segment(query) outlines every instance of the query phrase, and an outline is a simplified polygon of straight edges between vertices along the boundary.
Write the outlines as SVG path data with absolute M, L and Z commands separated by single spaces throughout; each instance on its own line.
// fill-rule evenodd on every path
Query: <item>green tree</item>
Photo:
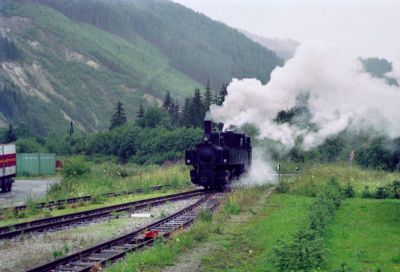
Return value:
M 9 127 L 7 133 L 5 135 L 4 142 L 7 143 L 11 143 L 16 141 L 17 140 L 17 136 L 15 131 L 11 123 L 10 122 Z
M 171 96 L 169 92 L 167 92 L 167 93 L 164 100 L 163 104 L 163 108 L 168 111 L 169 111 L 171 104 L 172 103 L 173 103 Z
M 142 104 L 140 104 L 140 106 L 136 116 L 137 116 L 137 120 L 139 120 L 143 118 L 145 113 L 145 112 L 144 108 Z
M 72 120 L 70 121 L 69 136 L 72 136 L 74 133 L 74 125 Z
M 229 86 L 225 83 L 224 82 L 219 93 L 219 95 L 217 101 L 217 105 L 222 105 L 225 100 L 225 98 L 227 94 L 227 86 Z
M 203 122 L 204 118 L 204 105 L 202 100 L 201 95 L 200 89 L 195 88 L 194 95 L 193 97 L 190 109 L 191 117 L 191 125 L 194 127 L 202 127 Z
M 111 121 L 110 130 L 111 130 L 117 127 L 124 125 L 126 122 L 127 121 L 125 113 L 123 106 L 121 102 L 118 102 L 116 107 L 115 110 L 116 111 L 113 115 L 111 119 Z
M 169 120 L 168 116 L 166 112 L 156 107 L 152 107 L 147 110 L 142 119 L 144 121 L 139 124 L 143 127 L 154 128 L 158 126 L 168 126 L 169 124 Z
M 192 126 L 191 121 L 191 102 L 190 98 L 186 98 L 182 110 L 180 122 L 180 125 L 186 127 L 190 127 Z
M 205 111 L 208 111 L 211 104 L 212 104 L 213 100 L 213 93 L 212 93 L 210 81 L 208 79 L 206 86 L 204 97 L 204 101 Z

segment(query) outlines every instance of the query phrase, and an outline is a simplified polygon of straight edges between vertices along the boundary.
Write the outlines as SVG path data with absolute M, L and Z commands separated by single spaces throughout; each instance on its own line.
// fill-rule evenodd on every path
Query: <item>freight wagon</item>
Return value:
M 12 183 L 14 182 L 14 179 L 13 179 L 16 175 L 16 148 L 14 144 L 7 144 L 5 145 L 0 145 L 0 187 L 2 192 L 10 192 L 12 187 Z

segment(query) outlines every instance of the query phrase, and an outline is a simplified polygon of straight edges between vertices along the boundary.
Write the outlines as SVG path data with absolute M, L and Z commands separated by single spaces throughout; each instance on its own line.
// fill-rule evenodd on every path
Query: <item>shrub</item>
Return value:
M 344 195 L 349 198 L 353 198 L 355 194 L 354 190 L 350 183 L 348 183 L 344 190 Z
M 81 157 L 75 157 L 64 161 L 63 175 L 65 179 L 66 178 L 79 177 L 89 173 L 90 171 L 90 166 L 88 162 L 86 161 Z
M 362 198 L 371 198 L 372 196 L 371 192 L 369 191 L 369 187 L 367 186 L 365 186 L 364 191 L 362 193 Z
M 376 191 L 374 195 L 375 198 L 378 199 L 384 199 L 388 197 L 387 189 L 385 187 L 381 186 L 379 186 Z
M 342 197 L 343 197 L 341 188 L 334 178 L 331 180 L 324 190 L 318 194 L 316 198 L 310 206 L 310 210 L 309 223 L 306 228 L 296 233 L 290 241 L 286 242 L 280 242 L 280 245 L 274 249 L 274 258 L 273 260 L 277 270 L 281 272 L 292 271 L 313 271 L 319 267 L 323 260 L 323 256 L 324 252 L 323 247 L 323 238 L 327 224 L 331 221 L 334 216 L 336 209 L 340 206 Z
M 398 199 L 400 199 L 400 181 L 396 180 L 398 181 L 394 181 L 393 183 L 394 195 L 395 195 L 394 197 Z
M 227 200 L 229 201 L 224 205 L 223 209 L 225 213 L 230 214 L 239 214 L 241 210 L 240 209 L 240 208 L 236 203 L 231 200 Z
M 288 242 L 281 242 L 278 247 L 274 248 L 274 252 L 278 258 L 276 260 L 275 265 L 278 271 L 286 272 L 287 271 L 310 271 L 314 268 L 319 267 L 323 260 L 323 240 L 317 237 L 316 233 L 312 231 L 298 231 L 294 236 L 292 240 Z

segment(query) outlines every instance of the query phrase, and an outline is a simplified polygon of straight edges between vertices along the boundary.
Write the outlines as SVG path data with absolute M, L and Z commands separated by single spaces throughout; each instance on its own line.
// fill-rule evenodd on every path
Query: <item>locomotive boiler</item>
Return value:
M 192 183 L 196 185 L 219 190 L 224 188 L 232 179 L 237 178 L 248 170 L 251 164 L 252 153 L 251 138 L 243 133 L 232 131 L 227 131 L 221 132 L 212 130 L 213 125 L 211 121 L 204 121 L 204 135 L 202 141 L 196 145 L 194 149 L 185 151 L 185 163 L 193 167 L 190 173 Z

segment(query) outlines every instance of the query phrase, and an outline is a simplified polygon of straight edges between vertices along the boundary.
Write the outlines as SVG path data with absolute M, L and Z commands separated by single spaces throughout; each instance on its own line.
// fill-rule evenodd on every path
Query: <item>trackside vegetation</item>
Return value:
M 294 234 L 292 239 L 286 242 L 280 241 L 279 246 L 274 249 L 275 256 L 274 261 L 277 271 L 285 272 L 286 271 L 311 271 L 318 268 L 322 265 L 324 258 L 324 237 L 327 225 L 332 221 L 336 211 L 339 207 L 343 196 L 340 186 L 335 180 L 331 180 L 323 191 L 317 195 L 315 199 L 310 206 L 310 213 L 307 225 Z
M 129 164 L 122 166 L 107 162 L 95 164 L 85 161 L 82 157 L 73 157 L 66 160 L 63 172 L 63 178 L 61 182 L 50 186 L 47 194 L 47 198 L 52 199 L 60 199 L 77 196 L 90 195 L 97 195 L 109 192 L 116 192 L 131 191 L 136 189 L 150 187 L 158 185 L 168 185 L 172 188 L 186 188 L 189 184 L 189 175 L 187 166 L 179 164 L 166 165 L 162 167 L 155 165 L 142 166 L 133 164 Z
M 353 166 L 337 164 L 312 166 L 295 176 L 296 181 L 287 183 L 286 178 L 282 182 L 286 187 L 285 192 L 268 195 L 269 189 L 263 187 L 238 189 L 226 198 L 218 212 L 212 216 L 203 214 L 188 232 L 180 233 L 168 241 L 159 241 L 155 247 L 145 251 L 128 255 L 126 261 L 112 265 L 105 271 L 163 271 L 164 267 L 173 266 L 167 271 L 173 271 L 174 265 L 192 258 L 199 258 L 198 267 L 193 267 L 194 271 L 294 271 L 359 272 L 396 271 L 399 267 L 399 250 L 400 228 L 398 230 L 400 201 L 396 199 L 394 189 L 396 184 L 397 174 L 363 169 Z M 374 192 L 382 187 L 391 192 L 390 199 L 364 198 L 362 193 L 365 184 L 370 185 Z M 313 181 L 315 187 L 311 192 L 305 189 L 310 186 L 309 179 Z M 203 252 L 199 257 L 197 252 Z
M 400 270 L 400 230 L 399 226 L 400 220 L 399 216 L 400 204 L 400 200 L 390 200 L 362 199 L 357 198 L 344 200 L 333 221 L 326 229 L 326 241 L 325 270 L 328 271 L 358 272 L 371 271 L 375 272 L 380 271 L 396 271 Z

